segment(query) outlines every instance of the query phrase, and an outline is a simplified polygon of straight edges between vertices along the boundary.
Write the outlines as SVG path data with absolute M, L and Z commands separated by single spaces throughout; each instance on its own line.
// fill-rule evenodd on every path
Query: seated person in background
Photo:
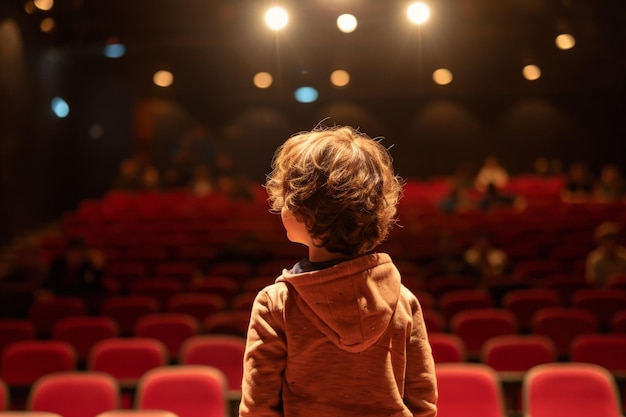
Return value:
M 489 234 L 485 232 L 481 232 L 476 234 L 473 238 L 471 246 L 464 252 L 464 260 L 472 268 L 474 272 L 482 278 L 484 284 L 496 278 L 500 277 L 508 271 L 510 266 L 508 256 L 504 251 L 495 247 Z
M 510 194 L 501 193 L 497 187 L 492 183 L 488 185 L 488 186 L 483 197 L 478 201 L 478 206 L 481 210 L 486 211 L 493 208 L 514 208 L 522 210 L 526 207 L 526 202 L 523 197 Z
M 453 186 L 450 190 L 448 194 L 443 197 L 439 202 L 439 208 L 445 213 L 450 213 L 461 212 L 473 209 L 475 206 L 474 202 L 472 201 L 470 197 L 467 189 L 455 186 Z
M 199 165 L 194 168 L 193 176 L 190 184 L 191 190 L 194 196 L 199 197 L 203 197 L 210 194 L 214 191 L 215 186 L 211 174 L 210 166 L 202 164 L 204 165 Z
M 509 175 L 506 169 L 502 166 L 500 164 L 497 158 L 493 156 L 488 156 L 484 161 L 483 165 L 479 170 L 474 182 L 475 187 L 478 191 L 485 192 L 490 184 L 494 185 L 497 188 L 501 188 L 508 184 L 509 179 Z
M 595 236 L 598 245 L 596 249 L 589 253 L 586 260 L 586 280 L 596 287 L 605 287 L 612 276 L 621 273 L 626 273 L 626 248 L 619 245 L 618 238 L 621 228 L 619 224 L 614 222 L 605 222 L 596 227 Z
M 608 164 L 603 167 L 600 175 L 600 179 L 596 184 L 594 190 L 594 196 L 596 201 L 601 202 L 609 202 L 623 200 L 626 195 L 626 188 L 622 172 L 618 166 L 612 164 Z
M 582 163 L 573 163 L 569 168 L 561 193 L 561 197 L 564 202 L 573 203 L 588 201 L 592 194 L 593 190 L 593 180 L 586 166 Z
M 69 241 L 66 246 L 64 253 L 54 259 L 49 268 L 48 273 L 42 285 L 42 289 L 49 291 L 58 296 L 87 296 L 100 295 L 103 289 L 102 284 L 102 280 L 104 259 L 102 255 L 99 251 L 92 250 L 82 239 L 76 238 Z

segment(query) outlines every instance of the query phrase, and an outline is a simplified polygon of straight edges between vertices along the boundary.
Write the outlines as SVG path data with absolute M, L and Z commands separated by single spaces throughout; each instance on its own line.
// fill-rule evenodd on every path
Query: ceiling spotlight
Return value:
M 271 29 L 277 31 L 285 28 L 288 22 L 289 18 L 287 12 L 283 8 L 279 7 L 271 7 L 265 14 L 265 21 L 267 26 Z
M 421 2 L 417 2 L 411 4 L 407 9 L 407 14 L 408 18 L 412 23 L 417 24 L 421 24 L 426 22 L 430 17 L 430 9 L 427 4 Z

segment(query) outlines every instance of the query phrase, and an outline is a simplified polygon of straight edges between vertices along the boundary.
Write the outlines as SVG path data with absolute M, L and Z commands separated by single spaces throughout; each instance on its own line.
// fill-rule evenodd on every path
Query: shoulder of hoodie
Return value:
M 266 297 L 270 304 L 272 304 L 267 306 L 278 310 L 282 310 L 289 295 L 289 284 L 283 281 L 279 281 L 269 285 L 258 292 L 257 297 L 257 301 L 262 297 Z M 408 288 L 401 284 L 398 304 L 403 304 L 410 307 L 411 310 L 414 314 L 417 310 L 421 310 L 420 304 L 417 298 Z

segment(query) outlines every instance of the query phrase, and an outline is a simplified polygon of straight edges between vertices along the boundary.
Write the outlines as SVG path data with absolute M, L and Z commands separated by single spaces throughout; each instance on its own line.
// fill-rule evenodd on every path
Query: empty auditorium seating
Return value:
M 29 411 L 42 411 L 58 413 L 64 417 L 77 417 L 94 416 L 100 413 L 119 408 L 120 404 L 120 394 L 117 382 L 109 375 L 103 373 L 87 372 L 62 372 L 47 375 L 37 380 L 30 391 L 28 407 Z
M 584 362 L 596 364 L 601 366 L 616 374 L 626 376 L 626 334 L 588 334 L 577 337 L 573 342 L 571 349 L 571 361 Z
M 93 346 L 98 342 L 105 339 L 118 336 L 118 327 L 116 322 L 111 318 L 104 316 L 74 316 L 62 319 L 57 322 L 53 328 L 52 337 L 56 340 L 64 341 L 70 344 L 74 349 L 79 360 L 84 361 L 87 357 Z
M 10 386 L 25 386 L 32 385 L 36 380 L 44 375 L 55 372 L 68 371 L 76 370 L 76 355 L 73 348 L 68 343 L 54 340 L 26 340 L 13 343 L 5 349 L 2 353 L 0 368 L 0 378 Z
M 139 381 L 135 403 L 135 408 L 140 409 L 165 410 L 173 412 L 179 417 L 223 417 L 227 411 L 226 394 L 226 380 L 223 374 L 218 369 L 206 366 L 196 365 L 183 366 L 163 367 L 149 371 Z
M 505 294 L 502 300 L 502 306 L 514 314 L 516 318 L 521 330 L 526 331 L 530 329 L 534 313 L 543 308 L 561 306 L 563 302 L 558 292 L 552 289 L 544 288 L 531 288 L 523 289 L 513 290 Z
M 0 379 L 0 412 L 3 411 L 7 409 L 9 404 L 10 404 L 10 396 L 8 388 L 5 383 L 5 382 Z
M 137 320 L 144 315 L 155 313 L 159 310 L 159 304 L 157 300 L 152 297 L 143 295 L 126 295 L 122 296 L 110 296 L 104 299 L 100 309 L 100 314 L 110 317 L 118 324 L 121 335 L 131 335 L 133 331 Z
M 113 410 L 115 411 L 110 411 L 99 414 L 95 417 L 178 417 L 177 415 L 169 411 L 159 410 Z
M 46 412 L 30 411 L 0 411 L 0 417 L 65 417 L 55 413 Z
M 588 310 L 596 316 L 599 325 L 602 330 L 609 330 L 612 318 L 615 313 L 625 308 L 626 304 L 626 291 L 617 289 L 585 289 L 574 292 L 571 297 L 571 306 Z
M 617 333 L 621 333 L 626 334 L 626 309 L 619 311 L 615 313 L 611 321 L 611 328 L 612 332 Z
M 467 359 L 466 350 L 463 341 L 456 335 L 448 333 L 430 333 L 428 337 L 431 347 L 434 360 L 436 364 L 445 363 L 465 362 Z
M 440 309 L 448 321 L 458 312 L 466 310 L 484 308 L 489 308 L 493 307 L 492 299 L 487 291 L 479 289 L 475 289 L 471 290 L 464 290 L 450 291 L 440 296 L 439 303 Z
M 439 396 L 437 417 L 501 417 L 505 416 L 505 405 L 503 395 L 498 377 L 494 371 L 486 365 L 473 363 L 447 363 L 437 365 L 436 370 L 437 383 Z
M 62 297 L 54 297 L 35 300 L 31 306 L 29 312 L 29 319 L 34 325 L 36 333 L 41 336 L 50 336 L 54 326 L 58 320 L 66 317 L 84 315 L 87 313 L 87 305 L 85 301 L 79 297 L 67 296 Z
M 101 341 L 94 346 L 88 358 L 87 369 L 91 371 L 104 372 L 114 377 L 122 387 L 135 387 L 140 377 L 150 370 L 167 364 L 169 360 L 166 347 L 160 341 L 153 339 L 132 337 L 128 338 L 114 338 Z
M 218 296 L 228 302 L 237 294 L 240 288 L 237 280 L 229 277 L 223 277 L 212 276 L 208 277 L 205 277 L 192 280 L 188 285 L 188 291 L 196 293 L 206 293 Z
M 183 365 L 205 365 L 214 367 L 222 371 L 226 379 L 229 392 L 241 393 L 241 386 L 243 375 L 243 360 L 245 348 L 245 339 L 240 337 L 225 335 L 204 335 L 190 338 L 184 344 L 181 351 L 180 360 Z
M 523 415 L 531 417 L 552 417 L 557 416 L 580 417 L 596 416 L 611 417 L 620 417 L 617 389 L 612 376 L 607 370 L 597 365 L 573 362 L 574 363 L 558 363 L 538 365 L 527 372 L 523 382 Z
M 157 339 L 163 343 L 167 349 L 170 359 L 178 360 L 179 349 L 184 341 L 198 333 L 200 326 L 198 321 L 193 317 L 188 315 L 175 313 L 160 313 L 156 314 L 150 314 L 139 318 L 135 326 L 134 334 L 136 337 Z
M 139 295 L 145 295 L 155 298 L 161 305 L 165 305 L 168 299 L 173 295 L 182 291 L 183 287 L 182 281 L 171 277 L 157 277 L 155 278 L 141 278 L 135 279 L 129 282 L 128 286 L 130 294 Z
M 202 325 L 204 332 L 211 334 L 225 334 L 245 337 L 247 333 L 250 317 L 250 313 L 245 311 L 225 311 L 216 313 L 210 316 L 204 321 Z
M 36 335 L 33 323 L 29 320 L 25 319 L 0 319 L 0 355 L 5 347 L 16 341 L 27 340 L 34 339 Z
M 489 366 L 498 372 L 500 377 L 509 380 L 513 379 L 521 381 L 525 372 L 534 366 L 541 364 L 555 362 L 557 358 L 555 346 L 551 340 L 543 335 L 506 335 L 494 337 L 485 342 L 481 351 L 480 361 Z
M 436 333 L 445 331 L 447 328 L 447 322 L 442 314 L 438 311 L 432 308 L 426 308 L 422 310 L 423 316 L 428 333 Z
M 226 304 L 224 300 L 218 296 L 212 294 L 192 293 L 179 293 L 170 297 L 166 305 L 166 311 L 172 313 L 177 313 L 186 314 L 194 317 L 201 322 L 211 315 L 226 309 Z
M 561 358 L 565 358 L 569 356 L 571 345 L 574 339 L 581 334 L 593 333 L 597 332 L 598 328 L 597 320 L 594 315 L 587 311 L 582 309 L 558 307 L 551 307 L 539 310 L 533 317 L 532 324 L 532 332 L 550 338 L 556 346 L 557 355 Z
M 452 319 L 450 323 L 451 330 L 461 338 L 466 346 L 469 358 L 478 356 L 483 345 L 488 339 L 497 336 L 517 333 L 518 329 L 515 319 L 512 313 L 504 309 L 480 309 L 463 311 L 456 314 Z

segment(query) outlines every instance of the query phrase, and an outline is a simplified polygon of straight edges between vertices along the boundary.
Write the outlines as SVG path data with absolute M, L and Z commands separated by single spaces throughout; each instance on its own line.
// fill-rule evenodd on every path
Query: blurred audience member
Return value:
M 521 196 L 503 193 L 492 183 L 488 185 L 483 197 L 478 201 L 478 206 L 481 210 L 485 211 L 496 208 L 513 208 L 523 210 L 526 205 L 526 200 Z
M 448 275 L 463 274 L 471 272 L 471 268 L 464 258 L 464 251 L 459 240 L 452 231 L 446 230 L 442 230 L 440 234 L 437 236 L 435 260 L 434 263 L 435 273 L 439 274 Z
M 592 177 L 588 170 L 587 166 L 582 163 L 578 162 L 570 165 L 561 192 L 561 197 L 564 202 L 570 203 L 587 202 L 592 195 L 594 184 Z
M 602 169 L 599 181 L 595 184 L 594 194 L 596 201 L 603 202 L 612 202 L 622 200 L 626 195 L 626 191 L 624 178 L 620 169 L 618 166 L 611 164 L 606 164 Z
M 474 181 L 474 185 L 476 189 L 484 193 L 491 184 L 497 188 L 501 188 L 507 185 L 509 180 L 509 175 L 506 169 L 500 164 L 498 159 L 494 156 L 488 156 L 484 161 L 483 166 L 480 168 Z
M 149 163 L 147 154 L 141 153 L 125 160 L 120 165 L 119 173 L 114 182 L 114 188 L 119 190 L 128 191 L 134 191 L 153 190 L 159 188 L 159 174 L 157 169 Z
M 471 246 L 464 252 L 464 259 L 470 266 L 476 274 L 482 277 L 485 283 L 501 276 L 509 270 L 509 259 L 506 253 L 502 250 L 495 247 L 489 234 L 485 232 L 475 234 L 472 240 Z
M 471 199 L 469 189 L 456 186 L 453 186 L 448 193 L 439 202 L 439 208 L 445 213 L 451 213 L 467 211 L 475 208 L 474 201 Z
M 74 238 L 67 243 L 64 252 L 52 261 L 42 287 L 43 291 L 51 291 L 54 295 L 93 296 L 101 295 L 103 290 L 102 283 L 102 279 L 104 263 L 104 257 L 99 251 L 91 249 L 82 239 Z
M 595 233 L 595 238 L 598 246 L 587 256 L 586 263 L 586 278 L 588 282 L 597 287 L 605 287 L 612 276 L 617 274 L 626 273 L 626 248 L 619 245 L 618 239 L 621 228 L 619 224 L 615 222 L 604 222 L 597 226 Z
M 214 191 L 215 186 L 211 175 L 211 171 L 208 165 L 203 164 L 195 167 L 192 179 L 190 185 L 191 190 L 193 194 L 197 197 L 203 197 L 210 194 Z
M 192 181 L 196 166 L 205 165 L 209 166 L 213 163 L 214 153 L 212 139 L 207 129 L 201 125 L 196 125 L 185 131 L 172 151 L 171 162 L 171 166 L 166 171 L 167 175 L 168 185 L 173 187 L 178 186 L 184 186 Z

